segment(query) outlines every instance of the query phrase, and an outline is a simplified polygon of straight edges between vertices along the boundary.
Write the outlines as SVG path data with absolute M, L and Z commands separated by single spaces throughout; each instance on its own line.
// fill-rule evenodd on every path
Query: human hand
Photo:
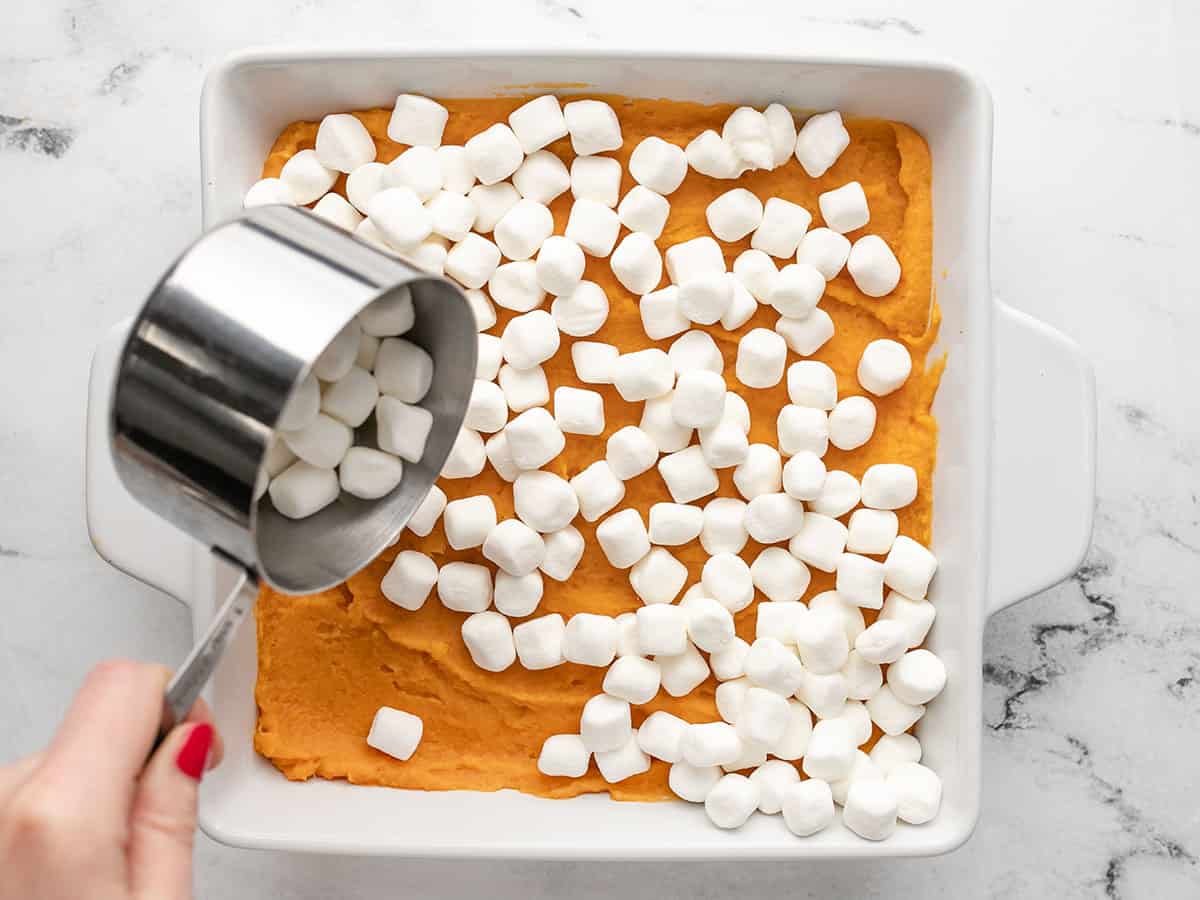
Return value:
M 147 762 L 160 723 L 164 690 L 170 674 L 164 667 L 122 660 L 104 662 L 89 673 L 47 749 L 0 768 L 0 900 L 182 900 L 191 896 L 192 852 L 198 785 L 204 771 L 220 762 L 223 748 L 205 703 L 201 699 L 184 722 L 175 727 Z

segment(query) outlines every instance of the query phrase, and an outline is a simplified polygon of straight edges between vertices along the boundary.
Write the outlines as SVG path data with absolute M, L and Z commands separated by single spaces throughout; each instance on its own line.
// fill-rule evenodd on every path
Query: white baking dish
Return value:
M 330 781 L 289 782 L 253 752 L 255 643 L 253 628 L 243 629 L 207 694 L 227 743 L 225 764 L 204 784 L 200 825 L 215 840 L 247 847 L 421 856 L 672 858 L 765 858 L 902 856 L 944 853 L 969 837 L 980 809 L 981 639 L 986 616 L 1067 576 L 1080 562 L 1090 537 L 1094 470 L 1094 401 L 1091 369 L 1068 339 L 993 299 L 989 278 L 988 242 L 992 111 L 988 92 L 971 74 L 950 64 L 909 59 L 701 55 L 602 51 L 474 51 L 392 48 L 355 51 L 279 50 L 239 53 L 212 71 L 204 88 L 201 116 L 204 225 L 209 227 L 235 214 L 277 132 L 291 120 L 389 103 L 401 90 L 451 97 L 525 91 L 538 84 L 585 84 L 558 93 L 599 92 L 713 102 L 768 103 L 892 118 L 911 123 L 928 139 L 933 155 L 935 222 L 934 268 L 943 319 L 941 347 L 949 352 L 949 364 L 934 406 L 942 430 L 935 479 L 934 546 L 942 564 L 931 595 L 940 612 L 928 645 L 948 663 L 950 684 L 918 726 L 927 761 L 944 778 L 944 803 L 934 823 L 902 827 L 891 841 L 872 845 L 838 827 L 799 841 L 774 817 L 759 816 L 737 833 L 711 828 L 700 808 L 679 803 L 615 803 L 600 795 L 556 802 L 512 793 L 420 792 L 358 787 Z M 136 505 L 120 488 L 108 460 L 104 416 L 120 329 L 97 350 L 91 381 L 87 486 L 89 525 L 94 545 L 109 562 L 191 605 L 197 630 L 208 621 L 224 577 L 206 551 Z

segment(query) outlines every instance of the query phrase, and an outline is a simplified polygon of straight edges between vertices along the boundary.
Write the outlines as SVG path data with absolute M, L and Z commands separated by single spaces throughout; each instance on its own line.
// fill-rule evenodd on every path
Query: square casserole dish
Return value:
M 838 823 L 812 838 L 796 839 L 777 817 L 757 816 L 735 833 L 715 829 L 697 804 L 612 802 L 605 794 L 553 801 L 514 792 L 427 792 L 355 786 L 341 781 L 290 782 L 254 752 L 256 653 L 254 628 L 243 628 L 206 693 L 226 740 L 226 759 L 201 792 L 200 827 L 217 841 L 244 847 L 401 856 L 654 859 L 771 859 L 916 856 L 948 852 L 968 838 L 979 815 L 981 767 L 981 639 L 987 615 L 1064 578 L 1079 564 L 1089 542 L 1094 485 L 1094 401 L 1091 369 L 1070 341 L 991 296 L 988 253 L 992 109 L 988 91 L 969 71 L 941 61 L 878 57 L 727 55 L 586 50 L 475 50 L 390 47 L 355 50 L 275 49 L 237 53 L 208 74 L 200 107 L 204 227 L 233 218 L 278 132 L 291 121 L 392 103 L 401 91 L 456 98 L 552 90 L 561 95 L 597 93 L 756 105 L 779 101 L 798 111 L 829 109 L 908 122 L 924 135 L 932 151 L 936 289 L 944 317 L 938 349 L 950 358 L 933 408 L 941 429 L 934 485 L 934 550 L 942 563 L 929 597 L 940 609 L 927 645 L 946 662 L 948 687 L 917 726 L 927 762 L 944 779 L 943 809 L 931 824 L 906 826 L 882 844 L 863 841 Z M 103 432 L 122 325 L 96 350 L 90 387 L 87 475 L 89 529 L 98 552 L 116 566 L 189 604 L 197 634 L 204 629 L 230 576 L 208 551 L 134 503 L 116 481 Z

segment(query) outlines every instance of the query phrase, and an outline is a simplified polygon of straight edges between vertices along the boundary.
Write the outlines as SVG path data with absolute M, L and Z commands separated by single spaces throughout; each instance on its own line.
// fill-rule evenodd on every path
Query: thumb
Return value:
M 196 724 L 186 723 L 174 729 L 154 754 L 141 776 L 131 812 L 128 857 L 130 886 L 133 897 L 160 900 L 187 900 L 191 897 L 193 837 L 196 825 L 198 789 L 214 739 L 214 728 L 204 721 Z

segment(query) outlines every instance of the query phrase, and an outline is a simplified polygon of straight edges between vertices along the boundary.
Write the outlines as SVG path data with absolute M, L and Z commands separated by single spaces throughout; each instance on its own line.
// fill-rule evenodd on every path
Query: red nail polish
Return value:
M 206 723 L 200 723 L 193 727 L 186 739 L 176 758 L 176 764 L 179 770 L 199 782 L 203 775 L 207 758 L 214 736 L 212 726 Z

